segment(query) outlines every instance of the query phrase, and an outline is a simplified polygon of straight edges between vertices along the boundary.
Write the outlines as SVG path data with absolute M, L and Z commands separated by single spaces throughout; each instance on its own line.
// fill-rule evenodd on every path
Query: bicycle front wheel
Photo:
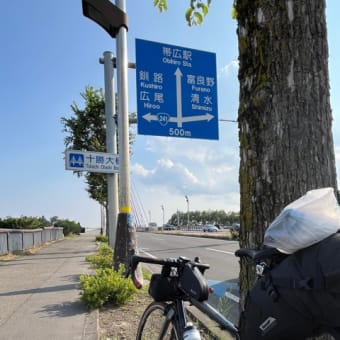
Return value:
M 159 339 L 172 340 L 180 340 L 179 333 L 179 327 L 175 315 L 176 313 L 173 304 L 169 303 L 152 302 L 146 309 L 143 314 L 140 320 L 137 333 L 136 340 L 155 340 Z

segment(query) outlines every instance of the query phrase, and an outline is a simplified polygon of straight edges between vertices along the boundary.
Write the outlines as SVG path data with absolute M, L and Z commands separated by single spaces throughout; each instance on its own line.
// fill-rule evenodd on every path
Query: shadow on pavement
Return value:
M 57 316 L 55 317 L 68 317 L 83 313 L 88 310 L 87 309 L 80 301 L 77 301 L 73 302 L 69 302 L 58 304 L 53 304 L 42 306 L 42 309 L 39 310 L 35 313 L 42 313 L 47 315 L 45 317 Z
M 55 286 L 40 288 L 29 289 L 25 290 L 9 292 L 4 293 L 0 293 L 0 297 L 3 296 L 10 296 L 21 295 L 30 294 L 28 295 L 45 293 L 56 292 L 60 291 L 73 290 L 79 288 L 79 283 L 75 283 L 73 284 Z

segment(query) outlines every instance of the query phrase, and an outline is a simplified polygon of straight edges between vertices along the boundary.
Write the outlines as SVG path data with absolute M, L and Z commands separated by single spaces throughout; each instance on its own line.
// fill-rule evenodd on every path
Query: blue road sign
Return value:
M 65 166 L 67 170 L 80 171 L 94 172 L 103 173 L 115 173 L 119 172 L 119 159 L 118 155 L 109 153 L 105 153 L 89 151 L 66 150 L 65 155 Z
M 138 133 L 148 135 L 209 139 L 218 139 L 217 79 L 216 74 L 216 55 L 212 53 L 160 43 L 136 39 L 136 68 Z

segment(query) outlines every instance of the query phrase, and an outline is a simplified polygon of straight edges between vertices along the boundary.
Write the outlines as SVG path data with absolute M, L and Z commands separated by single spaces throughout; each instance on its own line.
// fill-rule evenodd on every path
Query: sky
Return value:
M 99 59 L 105 51 L 112 51 L 116 56 L 116 42 L 100 27 L 82 14 L 81 0 L 65 0 L 53 1 L 35 0 L 23 1 L 13 0 L 4 2 L 0 14 L 0 40 L 1 44 L 0 65 L 0 149 L 1 153 L 0 200 L 0 218 L 26 216 L 44 216 L 48 218 L 55 216 L 76 221 L 88 228 L 96 228 L 101 226 L 101 211 L 98 203 L 89 198 L 84 180 L 65 169 L 64 154 L 64 134 L 60 118 L 72 116 L 71 104 L 75 102 L 81 109 L 84 105 L 81 95 L 87 85 L 104 89 L 104 71 Z M 187 27 L 184 14 L 189 2 L 168 0 L 168 11 L 160 14 L 151 0 L 138 1 L 126 0 L 126 9 L 129 25 L 127 36 L 128 58 L 131 63 L 136 61 L 135 39 L 141 39 L 215 53 L 216 57 L 219 127 L 219 140 L 213 140 L 137 135 L 134 144 L 130 164 L 132 198 L 140 208 L 136 214 L 139 220 L 152 221 L 160 225 L 178 211 L 213 210 L 239 211 L 239 185 L 238 181 L 239 151 L 237 123 L 231 121 L 237 120 L 238 98 L 236 21 L 230 17 L 233 0 L 213 1 L 203 25 L 196 27 Z M 340 50 L 337 34 L 337 17 L 340 7 L 338 0 L 327 0 L 327 11 L 331 100 L 334 121 L 333 129 L 338 175 L 340 171 L 340 121 L 339 117 L 340 101 L 340 73 L 339 68 Z M 136 83 L 136 71 L 132 69 L 128 73 L 128 112 L 137 112 Z

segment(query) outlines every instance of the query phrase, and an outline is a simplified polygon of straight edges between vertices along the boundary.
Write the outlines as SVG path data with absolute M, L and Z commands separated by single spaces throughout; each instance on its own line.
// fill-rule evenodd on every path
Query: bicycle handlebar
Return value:
M 132 280 L 134 284 L 137 289 L 141 289 L 143 286 L 143 278 L 138 275 L 137 271 L 137 267 L 140 262 L 144 263 L 155 264 L 164 266 L 164 265 L 172 267 L 179 268 L 185 263 L 189 263 L 192 265 L 197 267 L 203 275 L 205 270 L 210 268 L 209 264 L 200 263 L 197 257 L 194 262 L 185 257 L 173 258 L 154 258 L 141 256 L 137 255 L 132 255 L 130 262 L 130 272 Z

